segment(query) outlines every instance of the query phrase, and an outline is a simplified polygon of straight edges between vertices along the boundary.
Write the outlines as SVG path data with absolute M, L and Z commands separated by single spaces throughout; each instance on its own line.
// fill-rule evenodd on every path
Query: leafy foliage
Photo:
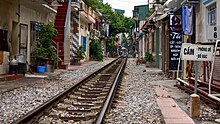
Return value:
M 56 49 L 53 45 L 52 47 L 52 38 L 58 34 L 57 30 L 54 27 L 52 23 L 53 22 L 50 22 L 46 25 L 44 25 L 42 26 L 39 38 L 37 42 L 37 44 L 34 49 L 34 55 L 36 59 L 42 59 L 49 60 L 55 62 L 52 64 L 56 64 L 59 58 L 58 57 L 56 53 Z
M 83 46 L 79 46 L 79 48 L 77 50 L 77 56 L 76 57 L 83 59 L 85 54 L 83 51 Z
M 92 59 L 100 61 L 103 60 L 103 56 L 101 48 L 101 43 L 97 40 L 99 39 L 91 39 L 92 41 L 90 44 L 90 56 Z
M 148 13 L 148 17 L 152 15 L 155 10 L 154 8 L 150 8 Z
M 107 52 L 113 52 L 114 48 L 114 38 L 112 37 L 110 37 L 108 43 L 107 41 L 106 48 Z
M 145 57 L 144 57 L 146 61 L 151 62 L 153 62 L 153 55 L 150 53 L 146 52 Z
M 87 5 L 91 6 L 91 7 L 93 10 L 101 12 L 104 17 L 105 15 L 106 21 L 110 22 L 110 26 L 109 31 L 110 36 L 115 36 L 116 34 L 125 32 L 130 34 L 131 32 L 130 27 L 134 24 L 134 20 L 132 18 L 128 17 L 126 17 L 123 15 L 113 11 L 111 6 L 107 3 L 105 4 L 101 2 L 100 2 L 97 0 L 84 0 L 84 1 Z

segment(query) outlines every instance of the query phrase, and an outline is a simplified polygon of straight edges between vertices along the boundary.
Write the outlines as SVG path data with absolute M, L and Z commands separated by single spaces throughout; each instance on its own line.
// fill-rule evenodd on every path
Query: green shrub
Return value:
M 91 39 L 92 41 L 90 44 L 90 57 L 91 59 L 100 61 L 103 60 L 102 49 L 101 48 L 101 44 L 98 39 Z
M 150 53 L 146 52 L 145 57 L 144 57 L 146 61 L 151 62 L 153 62 L 153 55 Z

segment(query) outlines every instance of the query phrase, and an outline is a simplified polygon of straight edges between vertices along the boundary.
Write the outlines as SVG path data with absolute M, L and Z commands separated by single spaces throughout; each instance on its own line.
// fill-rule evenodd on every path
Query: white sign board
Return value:
M 220 26 L 207 26 L 206 29 L 207 29 L 206 32 L 207 40 L 210 41 L 214 41 L 220 38 Z
M 187 60 L 202 61 L 212 61 L 213 56 L 213 52 L 214 46 L 212 45 L 202 45 L 187 43 L 183 43 L 182 46 L 181 50 L 181 54 L 183 61 L 184 59 Z

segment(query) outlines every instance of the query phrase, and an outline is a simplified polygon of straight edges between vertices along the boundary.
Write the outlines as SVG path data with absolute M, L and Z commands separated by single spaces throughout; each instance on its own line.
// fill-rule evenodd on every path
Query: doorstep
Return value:
M 6 76 L 7 78 L 6 77 L 7 81 L 15 80 L 21 78 L 25 77 L 24 76 L 24 74 L 14 74 L 12 75 L 8 75 Z
M 5 75 L 7 74 L 3 75 L 0 75 L 0 82 L 5 81 L 11 81 L 17 79 L 22 78 L 25 76 L 22 74 L 11 74 Z

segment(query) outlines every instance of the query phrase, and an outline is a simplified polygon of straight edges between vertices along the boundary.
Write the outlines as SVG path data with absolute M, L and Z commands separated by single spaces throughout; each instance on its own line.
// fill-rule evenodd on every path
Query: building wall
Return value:
M 9 52 L 4 52 L 4 58 L 7 59 L 8 59 L 9 54 L 11 55 L 10 56 L 19 54 L 20 31 L 20 25 L 23 24 L 27 26 L 28 26 L 28 30 L 27 35 L 28 35 L 27 40 L 27 61 L 31 62 L 30 61 L 30 21 L 35 21 L 43 23 L 47 23 L 48 21 L 49 20 L 54 21 L 55 17 L 55 14 L 48 14 L 48 12 L 46 12 L 40 8 L 36 8 L 39 7 L 43 7 L 43 6 L 39 4 L 37 7 L 35 4 L 26 4 L 26 1 L 23 1 L 23 3 L 20 3 L 20 1 L 8 0 L 1 0 L 0 3 L 0 29 L 3 29 L 8 31 L 8 42 L 10 49 L 10 54 Z M 0 74 L 4 74 L 7 73 L 8 69 L 8 61 L 4 60 L 6 62 L 1 65 L 0 66 Z
M 20 8 L 20 23 L 23 24 L 27 25 L 28 27 L 28 35 L 27 50 L 27 60 L 30 61 L 30 32 L 31 28 L 30 23 L 32 21 L 34 21 L 46 24 L 46 22 L 47 24 L 49 20 L 54 20 L 52 15 L 51 17 L 48 13 L 49 12 L 45 12 L 32 9 L 31 6 L 28 6 L 28 7 L 24 5 L 21 5 Z
M 17 49 L 16 47 L 14 51 L 13 52 L 12 45 L 12 35 L 13 23 L 11 22 L 15 21 L 13 22 L 18 22 L 19 20 L 19 16 L 15 14 L 19 12 L 18 9 L 18 5 L 15 3 L 13 3 L 9 1 L 3 0 L 3 1 L 1 0 L 0 3 L 0 29 L 7 30 L 8 32 L 8 41 L 10 49 L 11 52 L 15 54 L 17 51 L 18 53 L 18 48 Z M 18 28 L 17 31 L 17 36 L 16 36 L 17 38 L 13 38 L 17 40 L 18 40 L 18 32 Z M 18 47 L 18 41 L 17 42 L 17 43 L 14 43 L 13 46 L 17 46 Z
M 215 3 L 216 3 L 216 7 L 217 9 L 216 11 L 217 19 L 216 23 L 217 22 L 216 26 L 219 26 L 220 24 L 220 13 L 219 15 L 220 9 L 220 1 L 218 0 L 214 0 L 211 2 L 207 4 L 203 4 L 203 0 L 200 0 L 200 4 L 196 5 L 196 41 L 199 42 L 208 42 L 207 35 L 207 33 L 208 29 L 207 31 L 208 19 L 208 13 L 207 8 L 211 5 Z
M 71 15 L 70 19 L 71 17 L 70 26 L 70 52 L 69 50 L 70 54 L 70 60 L 71 62 L 69 63 L 73 64 L 74 55 L 75 57 L 77 53 L 76 52 L 79 45 L 79 31 L 80 27 L 79 26 L 80 15 L 77 11 L 73 11 L 72 10 Z
M 12 46 L 16 46 L 18 47 L 18 28 L 16 32 L 16 34 L 15 32 L 12 36 L 13 22 L 18 22 L 18 15 L 15 14 L 18 13 L 18 5 L 7 0 L 1 0 L 0 3 L 0 29 L 7 30 L 8 32 L 8 44 L 10 48 L 8 49 L 12 52 L 11 53 L 15 54 L 16 53 L 18 48 L 17 47 L 13 52 Z M 2 51 L 2 57 L 3 61 L 0 65 L 0 74 L 4 74 L 8 73 L 9 67 L 9 60 L 8 62 L 9 56 L 9 50 L 8 52 L 4 51 L 3 53 Z M 16 41 L 13 45 L 12 42 L 12 38 L 13 35 L 16 36 L 13 40 L 17 40 Z
M 89 27 L 88 23 L 83 19 L 85 18 L 81 18 L 80 23 L 81 26 L 80 31 L 80 38 L 79 45 L 82 45 L 82 36 L 86 37 L 87 41 L 86 42 L 86 54 L 85 52 L 86 55 L 85 60 L 88 61 L 89 59 L 89 44 L 88 29 L 88 25 Z

